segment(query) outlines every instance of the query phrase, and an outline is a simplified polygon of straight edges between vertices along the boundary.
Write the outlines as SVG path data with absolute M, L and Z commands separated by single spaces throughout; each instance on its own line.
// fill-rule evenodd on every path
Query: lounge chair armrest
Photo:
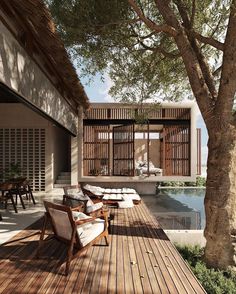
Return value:
M 82 204 L 76 207 L 70 209 L 73 211 L 81 212 L 85 212 L 86 208 L 86 206 L 83 202 Z
M 97 217 L 89 217 L 91 218 L 77 220 L 75 221 L 76 225 L 81 225 L 85 223 L 93 222 L 96 218 Z
M 101 213 L 101 219 L 102 217 L 105 221 L 105 231 L 108 227 L 108 220 L 110 213 L 110 212 L 107 208 L 106 210 L 102 209 L 100 213 Z

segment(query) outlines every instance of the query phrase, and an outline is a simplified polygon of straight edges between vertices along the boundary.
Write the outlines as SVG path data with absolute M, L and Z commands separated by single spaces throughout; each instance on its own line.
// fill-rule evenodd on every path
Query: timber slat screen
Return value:
M 134 126 L 133 124 L 131 125 L 126 125 L 113 127 L 113 175 L 116 176 L 134 176 Z
M 190 166 L 191 162 L 190 142 L 191 136 L 190 132 L 191 116 L 191 108 L 157 107 L 150 108 L 150 106 L 146 107 L 123 106 L 111 107 L 104 105 L 104 107 L 99 106 L 93 107 L 88 110 L 84 119 L 85 126 L 84 131 L 84 176 L 104 175 L 117 176 L 135 176 L 134 160 L 136 155 L 134 148 L 134 132 L 131 128 L 131 124 L 137 123 L 135 119 L 143 116 L 147 116 L 150 127 L 159 126 L 158 132 L 160 132 L 160 149 L 158 149 L 157 154 L 160 152 L 160 166 L 163 171 L 162 176 L 190 176 L 191 172 Z M 197 160 L 198 166 L 198 174 L 200 171 L 200 140 L 198 146 Z M 99 128 L 103 129 L 104 134 L 103 138 L 95 135 L 95 130 L 99 130 Z M 114 130 L 114 134 L 109 134 L 109 128 Z M 127 140 L 126 137 L 132 136 L 132 141 Z M 147 150 L 148 161 L 150 161 L 149 154 L 149 150 Z M 122 132 L 124 137 L 121 141 L 120 135 L 122 138 Z M 150 131 L 147 131 L 148 134 L 150 135 Z
M 70 294 L 75 293 L 102 294 L 106 293 L 129 294 L 133 293 L 140 294 L 202 294 L 206 293 L 175 247 L 170 241 L 144 203 L 128 209 L 119 209 L 111 208 L 110 212 L 112 216 L 110 224 L 109 246 L 105 246 L 104 238 L 97 246 L 92 246 L 83 254 L 71 261 L 69 276 L 64 276 L 66 256 L 68 248 L 61 242 L 49 237 L 42 247 L 39 257 L 35 258 L 38 245 L 39 235 L 31 235 L 41 230 L 41 223 L 38 221 L 14 237 L 15 242 L 1 246 L 0 251 L 1 264 L 0 279 L 0 293 L 34 293 L 40 294 L 51 293 Z
M 178 175 L 185 176 L 190 176 L 190 129 L 189 125 L 180 125 L 178 126 L 165 126 L 163 134 L 164 154 L 164 172 L 166 176 Z
M 109 151 L 109 134 L 110 136 L 109 126 L 84 126 L 84 137 L 83 160 L 83 172 L 84 176 L 109 175 L 110 170 L 109 157 L 110 152 Z
M 199 128 L 197 128 L 197 175 L 201 175 L 201 129 Z
M 86 115 L 86 119 L 93 119 L 91 120 L 98 119 L 134 119 L 135 115 L 135 113 L 139 115 L 145 112 L 146 111 L 148 115 L 149 119 L 190 119 L 190 109 L 186 108 L 162 108 L 152 109 L 151 111 L 144 108 L 131 108 L 125 107 L 127 108 L 92 108 L 87 111 Z

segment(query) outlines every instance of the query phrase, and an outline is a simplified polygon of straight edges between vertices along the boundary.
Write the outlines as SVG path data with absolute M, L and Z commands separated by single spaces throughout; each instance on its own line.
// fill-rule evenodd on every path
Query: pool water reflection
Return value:
M 160 193 L 154 196 L 143 196 L 142 198 L 147 206 L 156 217 L 160 223 L 163 229 L 174 230 L 187 230 L 201 230 L 205 228 L 205 218 L 204 203 L 205 189 L 193 188 L 189 188 L 185 189 L 181 188 L 169 189 L 160 189 Z

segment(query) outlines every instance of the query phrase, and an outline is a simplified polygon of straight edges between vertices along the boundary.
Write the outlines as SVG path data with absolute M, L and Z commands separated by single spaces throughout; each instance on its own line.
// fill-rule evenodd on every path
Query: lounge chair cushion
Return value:
M 75 220 L 78 220 L 91 219 L 91 217 L 81 212 L 73 211 L 72 212 L 73 216 Z M 82 224 L 77 227 L 77 231 L 79 235 L 86 229 L 92 226 L 92 223 L 86 223 Z
M 118 194 L 112 193 L 114 194 L 104 194 L 103 200 L 114 200 L 121 201 L 123 200 L 123 196 L 122 194 Z
M 97 210 L 102 208 L 103 207 L 103 203 L 101 202 L 100 202 L 90 205 L 87 204 L 86 210 L 88 214 L 89 213 L 90 213 Z
M 124 193 L 123 196 L 124 200 L 135 200 L 140 201 L 141 199 L 141 198 L 137 193 L 135 194 L 130 194 Z
M 118 207 L 121 208 L 132 208 L 134 205 L 132 200 L 131 199 L 127 199 L 129 200 L 126 200 L 118 202 Z
M 104 231 L 105 221 L 101 219 L 95 219 L 91 224 L 91 225 L 92 226 L 83 228 L 83 231 L 78 231 L 80 226 L 78 227 L 77 231 L 79 235 L 80 240 L 82 244 L 82 246 L 85 246 L 99 235 Z
M 71 197 L 75 199 L 83 201 L 87 201 L 87 205 L 93 205 L 93 203 L 91 199 L 86 195 L 85 196 L 81 189 L 68 189 L 67 192 L 67 196 Z
M 123 188 L 122 191 L 122 193 L 128 193 L 133 194 L 137 194 L 136 190 L 131 188 Z
M 84 195 L 81 189 L 79 188 L 70 188 L 72 189 L 67 189 L 66 195 L 72 197 L 76 199 L 80 198 L 79 197 Z
M 74 218 L 74 220 L 80 220 L 87 219 L 91 218 L 91 217 L 87 215 L 82 212 L 74 211 L 72 211 L 72 214 Z
M 85 189 L 89 191 L 98 196 L 104 195 L 103 194 L 103 193 L 105 189 L 101 187 L 91 185 L 87 184 L 84 186 L 84 190 Z

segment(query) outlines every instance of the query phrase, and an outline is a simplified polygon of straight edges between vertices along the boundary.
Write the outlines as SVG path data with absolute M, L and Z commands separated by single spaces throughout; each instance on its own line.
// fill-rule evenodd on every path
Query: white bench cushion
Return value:
M 118 207 L 121 208 L 132 208 L 134 205 L 132 200 L 124 200 L 126 201 L 122 201 L 118 202 Z
M 128 194 L 127 193 L 123 194 L 124 201 L 125 200 L 135 200 L 140 201 L 141 199 L 141 198 L 137 193 L 135 194 Z
M 103 198 L 103 200 L 113 200 L 122 201 L 123 199 L 123 195 L 121 194 L 105 194 Z

